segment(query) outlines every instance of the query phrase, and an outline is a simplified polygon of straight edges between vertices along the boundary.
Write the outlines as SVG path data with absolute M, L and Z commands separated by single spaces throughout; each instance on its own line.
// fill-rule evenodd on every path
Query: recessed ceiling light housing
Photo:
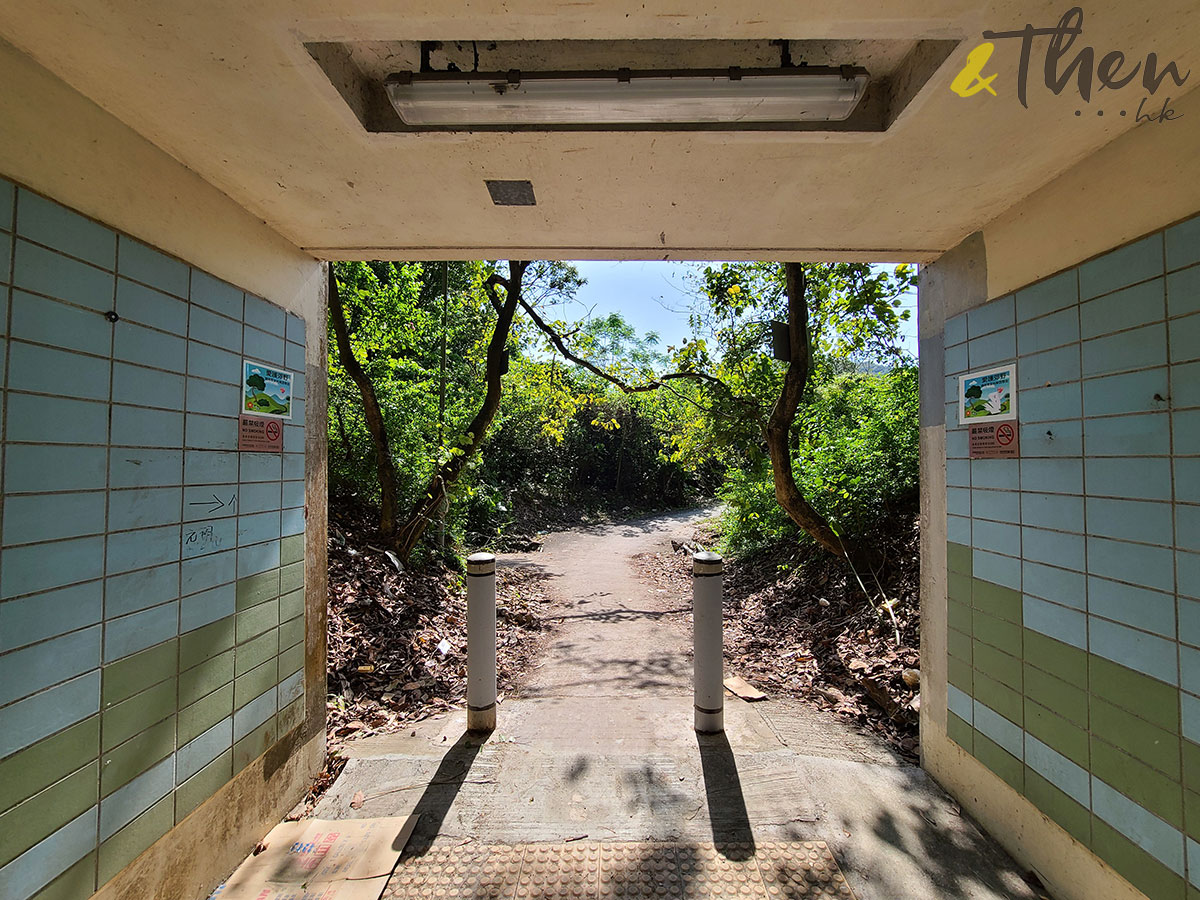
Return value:
M 527 180 L 485 180 L 486 187 L 495 206 L 536 206 L 536 200 L 531 182 Z
M 798 67 L 771 69 L 721 70 L 497 73 L 447 72 L 397 73 L 386 79 L 385 88 L 390 102 L 406 125 L 418 127 L 625 125 L 712 123 L 724 124 L 842 121 L 848 118 L 865 92 L 869 73 L 859 67 Z

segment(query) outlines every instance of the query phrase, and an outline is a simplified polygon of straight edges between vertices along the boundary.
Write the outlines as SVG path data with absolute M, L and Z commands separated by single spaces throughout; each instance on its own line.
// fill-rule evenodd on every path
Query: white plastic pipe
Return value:
M 467 725 L 468 731 L 493 731 L 496 726 L 497 671 L 496 664 L 496 616 L 495 555 L 488 553 L 474 553 L 467 559 L 467 620 L 468 634 Z
M 723 586 L 723 558 L 718 554 L 706 551 L 693 554 L 693 629 L 694 651 L 694 729 L 701 733 L 718 733 L 724 731 L 723 716 L 724 689 L 723 680 L 723 633 L 722 610 Z

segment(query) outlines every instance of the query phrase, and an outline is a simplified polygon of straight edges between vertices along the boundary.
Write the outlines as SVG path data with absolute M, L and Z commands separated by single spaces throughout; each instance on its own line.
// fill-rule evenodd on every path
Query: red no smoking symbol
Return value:
M 280 426 L 277 422 L 272 421 L 268 421 L 265 426 L 265 433 L 268 440 L 273 441 L 277 440 L 280 436 L 281 431 Z
M 1008 424 L 1002 424 L 997 427 L 996 436 L 997 442 L 1002 446 L 1008 446 L 1014 441 L 1015 433 L 1013 426 Z

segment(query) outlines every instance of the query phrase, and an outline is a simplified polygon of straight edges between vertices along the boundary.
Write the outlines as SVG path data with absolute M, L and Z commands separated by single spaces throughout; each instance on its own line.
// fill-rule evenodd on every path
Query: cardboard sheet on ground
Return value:
M 267 849 L 246 859 L 225 884 L 212 893 L 213 900 L 378 900 L 416 823 L 417 815 L 405 817 L 340 820 L 306 820 L 280 823 L 264 840 Z

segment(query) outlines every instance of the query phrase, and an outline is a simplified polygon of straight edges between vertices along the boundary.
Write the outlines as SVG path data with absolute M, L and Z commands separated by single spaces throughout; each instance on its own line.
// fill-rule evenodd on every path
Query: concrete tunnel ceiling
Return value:
M 243 205 L 297 245 L 322 258 L 445 258 L 522 256 L 670 259 L 743 258 L 930 260 L 1135 124 L 1136 88 L 1100 93 L 1084 104 L 1072 86 L 1057 97 L 1039 83 L 1044 39 L 1035 45 L 1028 109 L 1015 100 L 1019 48 L 1011 42 L 992 58 L 999 96 L 957 97 L 948 86 L 985 30 L 1055 25 L 1067 5 L 951 0 L 879 0 L 855 4 L 772 0 L 752 6 L 676 0 L 654 4 L 576 0 L 484 0 L 475 3 L 300 0 L 99 5 L 82 0 L 8 0 L 0 9 L 0 35 Z M 685 66 L 779 64 L 783 40 L 793 63 L 862 65 L 872 77 L 862 116 L 847 130 L 474 133 L 396 133 L 370 128 L 370 86 L 393 70 L 419 68 L 422 42 L 430 42 L 429 66 L 464 68 L 480 52 L 480 67 L 581 68 L 619 58 L 629 67 L 654 59 Z M 1086 7 L 1082 40 L 1101 54 L 1120 49 L 1134 62 L 1150 52 L 1193 69 L 1200 28 L 1193 0 L 1180 0 L 1148 17 L 1135 5 L 1106 0 Z M 537 205 L 495 206 L 486 181 L 531 181 Z

